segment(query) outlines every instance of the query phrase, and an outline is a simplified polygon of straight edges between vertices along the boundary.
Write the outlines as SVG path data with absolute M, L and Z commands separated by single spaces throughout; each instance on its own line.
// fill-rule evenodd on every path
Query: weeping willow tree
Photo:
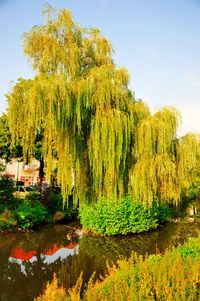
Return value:
M 66 10 L 61 10 L 55 18 L 48 9 L 48 17 L 45 25 L 33 27 L 31 31 L 24 35 L 24 51 L 36 73 L 34 79 L 19 79 L 8 97 L 8 112 L 13 141 L 21 139 L 25 156 L 32 157 L 35 137 L 38 130 L 43 129 L 43 137 L 42 148 L 48 180 L 53 172 L 57 167 L 57 179 L 62 188 L 64 198 L 73 192 L 75 198 L 96 200 L 104 196 L 108 197 L 112 195 L 123 195 L 127 192 L 128 184 L 127 167 L 129 163 L 131 146 L 134 140 L 134 129 L 137 123 L 132 94 L 128 88 L 129 78 L 126 68 L 116 68 L 112 58 L 113 51 L 109 41 L 105 39 L 97 29 L 85 29 L 73 21 L 71 13 Z
M 180 200 L 182 191 L 187 184 L 187 189 L 193 183 L 197 170 L 197 164 L 199 152 L 199 135 L 189 134 L 177 140 L 176 132 L 181 120 L 179 112 L 171 107 L 167 107 L 142 120 L 137 128 L 136 141 L 134 148 L 135 155 L 137 159 L 136 162 L 129 171 L 130 179 L 129 192 L 136 198 L 142 200 L 147 204 L 151 205 L 154 200 L 158 199 L 167 202 L 171 202 L 177 204 Z
M 182 178 L 184 166 L 188 162 L 183 155 L 184 149 L 183 142 L 178 143 L 176 137 L 176 131 L 179 121 L 178 113 L 173 108 L 166 108 L 152 116 L 147 105 L 140 101 L 135 101 L 134 97 L 128 87 L 129 83 L 129 76 L 125 68 L 118 68 L 112 58 L 113 50 L 109 41 L 102 36 L 99 30 L 91 28 L 87 29 L 82 27 L 74 21 L 70 12 L 64 9 L 57 14 L 49 8 L 46 12 L 47 19 L 45 25 L 36 26 L 24 35 L 24 51 L 35 72 L 34 79 L 19 79 L 8 96 L 8 114 L 13 143 L 20 139 L 23 147 L 24 156 L 29 158 L 33 157 L 34 142 L 38 132 L 43 131 L 42 150 L 48 180 L 56 168 L 58 184 L 61 185 L 64 200 L 73 193 L 74 199 L 78 199 L 84 203 L 87 199 L 94 203 L 104 197 L 108 199 L 113 196 L 119 199 L 128 193 L 150 205 L 155 196 L 166 201 L 173 200 L 177 201 L 180 197 Z
M 179 139 L 178 152 L 178 159 L 179 157 L 178 166 L 179 180 L 181 184 L 181 187 L 183 191 L 188 191 L 189 187 L 200 177 L 200 135 L 198 134 L 189 133 Z
M 140 124 L 138 128 L 136 137 L 135 154 L 137 158 L 137 162 L 130 170 L 130 192 L 136 197 L 150 204 L 150 206 L 155 197 L 165 201 L 173 200 L 177 201 L 180 196 L 180 189 L 177 177 L 176 158 L 176 132 L 179 121 L 179 114 L 175 109 L 168 107 L 144 119 Z

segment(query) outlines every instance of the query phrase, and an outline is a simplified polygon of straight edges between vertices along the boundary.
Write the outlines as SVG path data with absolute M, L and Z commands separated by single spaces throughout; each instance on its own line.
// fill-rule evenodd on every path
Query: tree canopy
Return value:
M 13 145 L 11 142 L 11 135 L 9 127 L 7 115 L 5 114 L 3 114 L 0 118 L 0 158 L 6 160 L 4 161 L 8 162 L 14 157 L 18 158 L 21 157 L 22 157 L 22 148 L 19 142 L 19 141 L 15 144 Z
M 24 154 L 33 155 L 34 143 L 37 133 L 42 130 L 43 134 L 42 143 L 42 154 L 44 161 L 48 180 L 56 167 L 58 182 L 61 186 L 64 199 L 71 194 L 82 203 L 86 201 L 95 202 L 103 197 L 110 198 L 114 196 L 118 199 L 128 194 L 150 205 L 155 197 L 163 200 L 177 202 L 180 198 L 183 181 L 190 174 L 189 182 L 193 180 L 191 170 L 195 173 L 198 140 L 193 135 L 177 140 L 176 133 L 179 122 L 179 115 L 174 108 L 167 107 L 152 115 L 144 102 L 136 100 L 129 88 L 129 74 L 125 68 L 116 66 L 113 59 L 113 50 L 109 41 L 103 37 L 98 29 L 90 28 L 84 28 L 74 21 L 71 14 L 68 10 L 64 9 L 57 14 L 52 13 L 47 9 L 45 25 L 34 26 L 29 32 L 24 35 L 24 52 L 35 71 L 34 79 L 19 79 L 7 97 L 9 122 L 13 143 L 21 139 Z

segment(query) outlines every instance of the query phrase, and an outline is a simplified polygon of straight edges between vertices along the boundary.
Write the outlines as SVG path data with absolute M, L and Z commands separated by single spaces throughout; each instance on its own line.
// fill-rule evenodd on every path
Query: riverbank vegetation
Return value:
M 132 200 L 129 196 L 119 201 L 113 199 L 108 202 L 107 200 L 103 200 L 93 205 L 89 204 L 82 207 L 79 214 L 80 216 L 80 221 L 83 226 L 87 231 L 91 231 L 94 233 L 104 235 L 112 235 L 121 234 L 138 233 L 147 231 L 151 229 L 156 229 L 160 225 L 164 223 L 169 220 L 170 214 L 170 210 L 168 206 L 164 204 L 159 204 L 155 201 L 150 208 L 146 206 L 146 208 L 142 202 Z
M 199 300 L 200 296 L 200 237 L 191 239 L 182 246 L 168 250 L 163 254 L 151 255 L 143 258 L 134 252 L 129 260 L 119 260 L 116 266 L 108 267 L 107 276 L 96 281 L 90 280 L 85 290 L 82 293 L 81 275 L 76 286 L 67 292 L 59 285 L 55 276 L 53 282 L 47 284 L 46 290 L 43 295 L 35 299 L 36 301 L 54 300 L 58 301 L 77 300 L 92 301 L 99 300 L 133 300 L 138 301 L 147 300 L 151 301 L 155 300 L 160 301 L 165 300 L 169 301 L 180 300 L 194 301 Z
M 4 175 L 0 175 L 0 232 L 13 231 L 22 231 L 32 229 L 36 229 L 45 223 L 49 223 L 56 222 L 64 220 L 72 220 L 77 217 L 77 211 L 73 209 L 71 202 L 70 202 L 68 207 L 63 208 L 62 197 L 60 192 L 60 188 L 56 187 L 46 187 L 42 194 L 39 190 L 39 188 L 28 192 L 24 192 L 22 197 L 18 191 L 21 186 L 16 186 L 16 183 L 8 177 Z
M 33 193 L 32 195 L 31 193 L 24 199 L 18 198 L 14 196 L 15 189 L 13 181 L 5 176 L 0 177 L 0 196 L 1 194 L 0 203 L 0 232 L 11 231 L 16 231 L 28 229 L 35 229 L 46 221 L 48 210 L 42 204 L 38 198 L 38 195 Z

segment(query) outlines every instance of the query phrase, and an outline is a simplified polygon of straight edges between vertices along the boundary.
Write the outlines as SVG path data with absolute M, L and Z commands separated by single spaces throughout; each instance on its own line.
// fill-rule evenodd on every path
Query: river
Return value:
M 122 256 L 127 258 L 134 251 L 142 255 L 162 252 L 168 247 L 181 244 L 190 237 L 197 236 L 200 229 L 200 218 L 196 217 L 197 210 L 200 210 L 200 203 L 199 200 L 190 205 L 186 210 L 184 215 L 180 218 L 178 218 L 157 230 L 142 234 L 113 237 L 93 237 L 86 235 L 82 235 L 77 223 L 66 225 L 50 225 L 43 227 L 40 231 L 25 233 L 0 234 L 0 301 L 31 301 L 41 293 L 47 282 L 52 280 L 54 272 L 58 275 L 59 282 L 63 284 L 67 289 L 75 284 L 82 270 L 83 272 L 83 281 L 87 282 L 95 270 L 96 272 L 96 277 L 105 273 L 106 267 L 106 262 L 113 263 Z

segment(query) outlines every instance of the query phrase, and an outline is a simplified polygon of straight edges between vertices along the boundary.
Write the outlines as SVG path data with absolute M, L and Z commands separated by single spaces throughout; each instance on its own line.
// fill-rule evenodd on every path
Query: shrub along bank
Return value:
M 175 208 L 169 209 L 169 205 L 154 201 L 151 206 L 144 205 L 142 202 L 134 200 L 128 196 L 120 201 L 113 198 L 108 200 L 104 199 L 96 203 L 92 203 L 83 205 L 79 208 L 79 215 L 82 226 L 88 231 L 101 235 L 113 235 L 145 232 L 156 228 L 167 221 L 172 213 L 176 211 Z M 73 206 L 73 196 L 69 197 L 68 206 L 63 207 L 61 191 L 59 187 L 47 187 L 40 196 L 37 192 L 28 193 L 24 200 L 15 198 L 13 181 L 6 177 L 1 177 L 0 182 L 0 231 L 15 230 L 20 228 L 24 229 L 35 228 L 45 222 L 59 221 L 63 220 L 67 221 L 74 220 L 78 215 L 78 209 Z M 196 197 L 200 191 L 200 184 L 198 182 L 190 188 L 186 202 Z
M 112 235 L 134 233 L 138 233 L 158 228 L 157 227 L 161 224 L 165 222 L 169 219 L 170 215 L 170 211 L 168 206 L 160 203 L 154 202 L 151 207 L 145 207 L 142 202 L 137 201 L 133 200 L 129 197 L 127 197 L 118 202 L 114 199 L 110 200 L 103 199 L 99 202 L 95 204 L 91 204 L 85 205 L 80 209 L 80 221 L 82 225 L 87 231 L 91 231 L 94 233 L 104 235 Z
M 49 282 L 43 295 L 35 299 L 37 301 L 74 301 L 78 301 L 82 300 L 87 301 L 116 301 L 120 300 L 133 301 L 142 301 L 146 300 L 151 301 L 195 301 L 200 300 L 200 236 L 197 238 L 192 238 L 184 245 L 170 251 L 168 249 L 163 256 L 160 254 L 147 256 L 143 258 L 134 253 L 129 260 L 122 260 L 118 261 L 117 266 L 109 267 L 107 276 L 104 278 L 93 283 L 92 278 L 81 297 L 81 278 L 78 280 L 77 285 L 66 293 L 63 287 L 59 287 L 56 276 L 50 285 Z
M 11 231 L 15 231 L 29 229 L 35 229 L 46 222 L 52 222 L 61 221 L 62 219 L 69 220 L 74 219 L 77 214 L 77 210 L 74 211 L 72 199 L 67 203 L 69 204 L 68 208 L 63 208 L 62 196 L 59 187 L 47 187 L 44 192 L 40 195 L 38 191 L 33 191 L 26 194 L 25 198 L 19 198 L 15 191 L 16 187 L 14 186 L 14 182 L 6 176 L 1 176 L 0 179 L 0 232 Z
M 187 194 L 186 193 L 186 197 L 190 200 L 192 200 L 198 197 L 199 195 L 200 197 L 200 178 L 198 178 L 190 187 Z
M 21 200 L 15 200 L 15 204 L 13 206 L 12 210 L 5 208 L 3 212 L 0 213 L 0 231 L 3 232 L 9 230 L 30 229 L 34 229 L 36 228 L 45 222 L 47 217 L 47 210 L 39 201 Z

